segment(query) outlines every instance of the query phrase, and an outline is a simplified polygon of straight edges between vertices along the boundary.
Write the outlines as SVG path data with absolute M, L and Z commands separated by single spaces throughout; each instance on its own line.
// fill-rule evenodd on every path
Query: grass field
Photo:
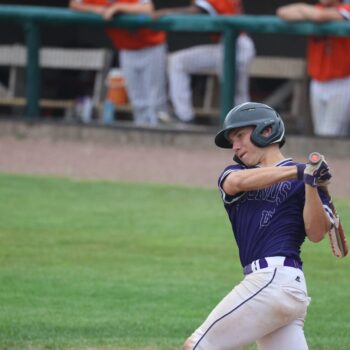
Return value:
M 89 348 L 118 349 L 179 349 L 183 341 L 201 322 L 211 309 L 242 277 L 237 255 L 227 218 L 216 190 L 150 185 L 84 181 L 26 176 L 0 175 L 0 349 L 85 349 Z M 311 350 L 350 350 L 349 258 L 338 260 L 331 255 L 327 242 L 317 244 L 305 243 L 303 256 L 309 291 L 313 300 L 309 308 L 305 330 Z M 346 229 L 350 231 L 350 200 L 338 199 L 337 203 Z

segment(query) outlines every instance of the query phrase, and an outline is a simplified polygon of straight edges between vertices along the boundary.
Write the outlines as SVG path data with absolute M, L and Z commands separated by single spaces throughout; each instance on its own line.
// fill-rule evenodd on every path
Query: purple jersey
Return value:
M 258 259 L 266 257 L 279 256 L 283 256 L 298 259 L 301 263 L 300 254 L 300 248 L 306 237 L 303 218 L 303 210 L 305 198 L 305 189 L 304 182 L 300 180 L 289 180 L 278 183 L 264 189 L 238 193 L 234 196 L 230 196 L 224 192 L 222 185 L 227 175 L 234 171 L 238 171 L 248 169 L 243 165 L 236 164 L 226 167 L 220 176 L 218 182 L 225 208 L 228 214 L 239 250 L 241 265 L 245 266 Z M 333 222 L 329 205 L 329 201 L 323 193 L 319 192 L 325 209 Z M 274 166 L 290 166 L 298 164 L 289 159 L 285 159 Z

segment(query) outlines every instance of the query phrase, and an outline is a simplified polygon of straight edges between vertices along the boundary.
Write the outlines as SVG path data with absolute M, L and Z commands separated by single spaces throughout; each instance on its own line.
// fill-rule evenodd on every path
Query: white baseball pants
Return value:
M 334 79 L 327 82 L 323 82 L 312 80 L 310 84 L 310 98 L 314 131 L 315 135 L 342 136 L 346 136 L 350 131 L 350 77 L 340 79 Z
M 158 120 L 157 116 L 158 112 L 167 110 L 166 67 L 166 59 L 167 49 L 165 44 L 137 50 L 120 50 L 119 55 L 121 68 L 124 76 L 129 97 L 132 105 L 135 124 L 140 125 L 155 125 Z
M 191 75 L 200 72 L 214 70 L 220 75 L 222 70 L 223 52 L 223 44 L 214 44 L 195 46 L 175 52 L 169 55 L 168 66 L 169 90 L 170 98 L 175 112 L 178 118 L 183 121 L 189 121 L 193 119 L 194 113 L 192 104 Z M 242 33 L 237 39 L 236 64 L 236 75 L 235 104 L 239 104 L 250 100 L 249 91 L 249 67 L 252 60 L 255 55 L 255 49 L 254 44 L 250 37 Z
M 232 290 L 213 310 L 205 321 L 192 335 L 186 342 L 184 348 L 186 350 L 238 350 L 256 341 L 260 350 L 308 350 L 303 330 L 304 320 L 310 299 L 307 295 L 306 285 L 303 272 L 299 269 L 280 266 L 282 267 L 269 267 L 252 273 L 246 276 L 243 281 Z

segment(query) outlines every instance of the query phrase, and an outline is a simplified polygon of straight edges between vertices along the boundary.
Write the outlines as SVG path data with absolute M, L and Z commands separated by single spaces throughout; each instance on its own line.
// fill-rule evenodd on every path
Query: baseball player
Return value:
M 177 117 L 184 122 L 191 122 L 194 117 L 194 113 L 192 103 L 192 95 L 190 79 L 192 73 L 215 70 L 220 75 L 222 69 L 223 53 L 223 45 L 219 40 L 219 36 L 212 36 L 214 43 L 206 45 L 201 45 L 192 47 L 178 51 L 169 55 L 168 66 L 169 91 L 170 99 Z M 248 72 L 250 63 L 255 55 L 255 48 L 253 42 L 247 34 L 242 33 L 238 38 L 236 45 L 237 49 L 236 60 L 236 76 L 235 101 L 236 104 L 244 102 L 249 100 L 249 76 Z M 154 13 L 155 18 L 165 15 L 177 13 L 190 14 L 207 14 L 215 16 L 220 15 L 236 15 L 241 14 L 242 10 L 240 0 L 193 0 L 191 6 L 176 8 L 168 8 L 159 10 Z
M 225 168 L 218 179 L 218 187 L 233 230 L 234 236 L 239 249 L 239 257 L 243 268 L 244 278 L 214 309 L 207 318 L 185 343 L 183 350 L 236 350 L 256 341 L 260 350 L 308 350 L 303 330 L 304 319 L 310 299 L 308 294 L 300 256 L 301 247 L 306 237 L 313 242 L 320 242 L 333 221 L 327 198 L 317 187 L 329 182 L 331 175 L 328 166 L 324 159 L 317 165 L 297 163 L 290 158 L 285 158 L 280 149 L 285 142 L 285 129 L 282 119 L 273 109 L 264 104 L 248 102 L 237 106 L 228 113 L 224 122 L 223 129 L 215 136 L 215 142 L 218 147 L 232 149 L 237 164 L 230 165 Z
M 158 120 L 157 114 L 167 110 L 166 75 L 166 36 L 164 32 L 147 29 L 140 29 L 134 30 L 114 28 L 108 28 L 107 33 L 113 44 L 119 51 L 119 59 L 123 75 L 125 79 L 128 93 L 133 108 L 134 120 L 136 125 L 156 125 Z M 110 20 L 114 15 L 119 13 L 138 14 L 150 14 L 153 10 L 153 4 L 151 0 L 70 0 L 70 7 L 75 10 L 93 12 L 103 16 L 106 20 Z
M 311 77 L 310 90 L 310 101 L 315 134 L 320 135 L 346 135 L 349 133 L 350 121 L 350 101 L 349 97 L 350 85 L 350 37 L 313 36 L 308 39 L 308 72 Z M 341 0 L 319 0 L 319 3 L 315 5 L 310 5 L 302 3 L 297 3 L 281 7 L 277 9 L 277 14 L 282 18 L 289 21 L 309 20 L 319 22 L 342 20 L 350 20 L 350 5 L 341 3 Z

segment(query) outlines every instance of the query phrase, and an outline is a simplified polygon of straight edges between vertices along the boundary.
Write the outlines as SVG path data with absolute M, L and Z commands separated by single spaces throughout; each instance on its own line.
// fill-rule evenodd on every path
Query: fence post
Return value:
M 227 114 L 232 107 L 234 103 L 236 70 L 236 41 L 238 34 L 236 30 L 230 29 L 226 29 L 224 32 L 224 42 L 223 65 L 221 79 L 220 84 L 221 90 L 220 99 L 221 97 L 220 106 L 220 120 L 221 124 L 222 124 Z
M 37 24 L 30 20 L 25 22 L 24 26 L 25 34 L 27 55 L 26 78 L 26 99 L 27 97 L 26 116 L 29 118 L 38 117 L 39 115 L 40 82 L 41 80 L 39 62 L 40 36 L 40 31 Z

